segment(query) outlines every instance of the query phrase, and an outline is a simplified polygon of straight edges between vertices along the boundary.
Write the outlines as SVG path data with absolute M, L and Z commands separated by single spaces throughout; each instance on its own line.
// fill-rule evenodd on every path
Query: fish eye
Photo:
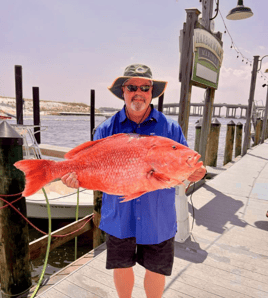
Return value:
M 174 145 L 171 147 L 176 150 L 178 148 Z

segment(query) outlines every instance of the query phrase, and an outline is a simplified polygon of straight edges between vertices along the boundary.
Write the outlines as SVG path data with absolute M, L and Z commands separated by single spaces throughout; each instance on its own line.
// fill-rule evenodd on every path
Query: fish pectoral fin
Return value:
M 146 177 L 148 178 L 146 179 L 150 179 L 152 177 L 161 182 L 168 182 L 172 180 L 163 173 L 159 172 L 157 172 L 152 169 L 152 170 L 148 172 Z
M 146 193 L 146 191 L 142 191 L 135 193 L 123 196 L 123 197 L 120 198 L 125 199 L 120 202 L 120 203 L 129 201 L 137 198 L 142 195 Z

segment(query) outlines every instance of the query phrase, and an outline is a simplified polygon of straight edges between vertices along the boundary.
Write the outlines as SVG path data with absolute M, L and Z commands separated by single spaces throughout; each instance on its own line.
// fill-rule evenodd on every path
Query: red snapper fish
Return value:
M 204 164 L 198 161 L 201 156 L 196 152 L 181 144 L 168 138 L 157 136 L 146 136 L 135 134 L 130 134 L 120 133 L 95 141 L 90 141 L 82 144 L 71 150 L 64 156 L 66 160 L 62 161 L 44 160 L 20 160 L 13 165 L 24 172 L 26 177 L 26 184 L 23 193 L 25 197 L 32 195 L 48 183 L 71 172 L 76 172 L 80 187 L 93 190 L 99 190 L 109 194 L 117 195 L 122 197 L 124 202 L 134 199 L 146 193 L 159 189 L 170 188 L 182 183 L 194 172 Z

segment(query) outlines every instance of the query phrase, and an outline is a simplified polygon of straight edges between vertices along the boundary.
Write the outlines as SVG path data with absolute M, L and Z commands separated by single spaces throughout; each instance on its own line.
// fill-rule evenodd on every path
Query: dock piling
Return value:
M 224 158 L 223 165 L 227 164 L 228 162 L 232 161 L 233 147 L 234 143 L 234 139 L 235 123 L 231 120 L 227 125 L 225 148 Z
M 197 152 L 199 152 L 199 147 L 201 134 L 202 120 L 202 116 L 196 123 L 195 130 L 196 128 L 195 133 L 195 141 L 194 150 Z
M 33 95 L 33 119 L 34 117 L 33 124 L 36 125 L 40 125 L 40 109 L 39 92 L 39 87 L 32 87 Z M 41 138 L 40 127 L 34 127 L 35 138 L 38 144 L 42 143 L 41 142 Z
M 268 118 L 267 120 L 266 124 L 266 128 L 265 132 L 266 130 L 265 135 L 265 139 L 267 139 L 268 137 Z
M 211 123 L 211 126 L 208 138 L 208 141 L 206 155 L 205 161 L 206 159 L 206 165 L 209 166 L 216 167 L 217 165 L 218 147 L 219 143 L 219 139 L 221 124 L 217 119 L 213 119 Z
M 94 216 L 93 220 L 94 224 L 93 233 L 93 248 L 95 248 L 105 242 L 105 233 L 99 229 L 99 226 L 101 218 L 102 197 L 103 193 L 100 191 L 94 191 Z
M 261 132 L 262 121 L 259 117 L 257 120 L 255 132 L 254 142 L 253 146 L 255 146 L 259 144 Z
M 22 124 L 23 126 L 23 101 L 22 82 L 22 66 L 18 65 L 15 65 L 15 83 L 16 101 L 16 112 L 17 124 Z
M 93 139 L 95 124 L 95 90 L 93 90 L 91 89 L 90 106 L 90 122 L 91 138 L 91 142 Z
M 2 298 L 19 297 L 25 297 L 20 295 L 27 292 L 31 285 L 31 272 L 30 263 L 29 244 L 28 223 L 11 207 L 0 209 L 0 262 L 1 266 L 0 270 Z M 24 174 L 13 166 L 14 163 L 23 159 L 22 145 L 23 141 L 21 136 L 4 120 L 0 125 L 0 196 L 7 201 L 11 202 L 20 197 L 20 193 L 23 191 L 25 183 L 24 178 Z M 23 197 L 12 205 L 26 217 L 26 201 Z M 0 199 L 0 208 L 7 204 Z
M 242 134 L 243 124 L 240 122 L 239 121 L 236 125 L 235 142 L 235 157 L 236 157 L 240 155 L 241 155 L 242 149 Z
M 163 112 L 163 108 L 164 94 L 162 94 L 158 99 L 158 110 L 159 112 Z

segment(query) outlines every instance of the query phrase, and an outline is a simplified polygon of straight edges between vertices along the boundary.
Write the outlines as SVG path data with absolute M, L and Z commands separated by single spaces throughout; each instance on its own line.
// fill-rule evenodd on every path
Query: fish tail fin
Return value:
M 59 177 L 54 177 L 52 169 L 53 167 L 56 163 L 55 161 L 49 160 L 39 159 L 41 160 L 22 160 L 15 163 L 14 166 L 25 173 L 26 183 L 24 190 L 22 194 L 23 196 L 27 197 L 33 194 L 39 190 L 48 183 L 57 178 Z

